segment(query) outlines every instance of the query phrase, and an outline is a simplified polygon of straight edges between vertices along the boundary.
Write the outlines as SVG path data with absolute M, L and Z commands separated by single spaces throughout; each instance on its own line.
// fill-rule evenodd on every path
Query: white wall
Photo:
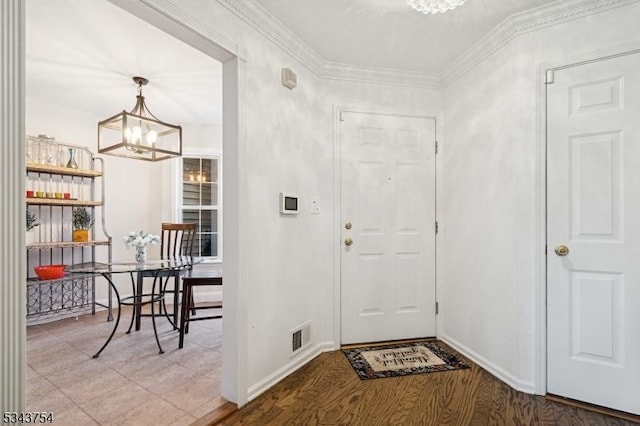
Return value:
M 517 37 L 450 85 L 444 90 L 445 112 L 445 136 L 441 158 L 443 165 L 442 230 L 439 256 L 443 257 L 444 279 L 439 297 L 443 311 L 441 317 L 441 336 L 464 350 L 513 386 L 533 392 L 536 382 L 535 347 L 536 313 L 534 309 L 539 265 L 535 263 L 537 244 L 541 236 L 539 232 L 539 191 L 540 186 L 537 105 L 539 75 L 536 70 L 540 64 L 591 52 L 640 39 L 637 18 L 640 14 L 640 4 L 636 3 Z
M 354 106 L 373 111 L 436 116 L 440 110 L 440 95 L 436 91 L 328 81 L 322 81 L 217 3 L 180 2 L 180 7 L 220 30 L 238 44 L 246 65 L 246 92 L 247 154 L 240 164 L 246 184 L 241 195 L 248 205 L 246 229 L 247 239 L 243 243 L 246 259 L 248 327 L 242 331 L 248 338 L 247 391 L 253 397 L 298 364 L 290 358 L 290 329 L 304 322 L 312 322 L 312 346 L 310 354 L 339 343 L 335 331 L 334 231 L 333 142 L 334 106 Z M 166 188 L 168 162 L 161 165 L 136 162 L 134 168 L 130 160 L 105 156 L 106 210 L 108 229 L 114 237 L 114 259 L 122 259 L 132 255 L 125 250 L 120 238 L 131 229 L 154 230 L 149 226 L 165 219 L 166 201 L 155 196 L 159 173 Z M 47 104 L 29 96 L 27 109 L 28 133 L 54 135 L 60 140 L 87 145 L 95 152 L 97 117 L 59 105 Z M 278 208 L 278 194 L 282 191 L 296 192 L 302 196 L 301 213 L 296 216 L 280 216 Z M 280 68 L 290 66 L 298 73 L 299 86 L 293 91 L 280 85 Z M 320 197 L 321 215 L 309 215 L 309 200 L 312 195 Z M 185 141 L 189 140 L 189 134 L 205 135 L 210 129 L 185 126 Z
M 518 37 L 444 89 L 446 131 L 438 167 L 441 172 L 440 220 L 443 224 L 439 247 L 444 278 L 440 285 L 439 297 L 443 311 L 439 319 L 442 337 L 460 346 L 514 386 L 532 391 L 535 371 L 533 352 L 535 273 L 537 266 L 533 263 L 536 235 L 537 111 L 537 64 L 640 38 L 634 18 L 640 15 L 640 6 L 635 4 Z M 243 282 L 248 315 L 247 332 L 247 384 L 249 395 L 256 395 L 297 364 L 289 357 L 290 329 L 306 321 L 313 322 L 312 350 L 322 350 L 338 344 L 335 328 L 334 232 L 333 213 L 333 106 L 353 106 L 379 111 L 426 115 L 441 115 L 443 98 L 438 91 L 321 80 L 218 3 L 193 0 L 171 0 L 175 7 L 188 13 L 236 44 L 246 70 L 244 85 L 247 97 L 241 117 L 246 126 L 246 154 L 240 163 L 246 185 L 239 190 L 247 206 L 243 245 L 246 282 Z M 283 217 L 278 213 L 278 192 L 285 190 L 302 195 L 302 210 L 300 215 Z M 299 87 L 292 91 L 280 86 L 280 68 L 287 66 L 298 72 Z M 113 214 L 121 228 L 110 230 L 114 236 L 131 228 L 131 213 L 124 211 Z M 309 196 L 320 196 L 321 215 L 309 215 Z M 131 180 L 122 172 L 114 182 L 114 188 L 130 186 Z M 140 180 L 152 186 L 154 172 L 149 169 Z M 33 130 L 64 137 L 63 130 Z M 157 219 L 145 204 L 140 215 Z M 86 134 L 95 135 L 96 116 Z
M 437 91 L 321 80 L 298 62 L 217 3 L 204 3 L 196 1 L 173 1 L 175 5 L 235 44 L 245 65 L 246 102 L 243 119 L 246 123 L 246 154 L 240 165 L 246 184 L 239 195 L 249 207 L 243 227 L 247 237 L 242 243 L 245 255 L 243 260 L 246 270 L 246 303 L 248 315 L 247 331 L 247 384 L 249 397 L 255 396 L 298 365 L 296 359 L 290 359 L 290 329 L 310 320 L 312 324 L 312 353 L 339 345 L 335 334 L 335 304 L 334 225 L 333 150 L 334 106 L 354 106 L 372 110 L 410 114 L 435 115 L 440 112 L 440 96 Z M 289 191 L 301 195 L 301 213 L 295 216 L 279 215 L 278 196 L 281 191 Z M 298 73 L 298 87 L 292 91 L 280 85 L 280 69 L 288 66 Z M 321 212 L 311 216 L 309 199 L 313 196 L 319 196 Z M 237 213 L 225 211 L 225 215 Z

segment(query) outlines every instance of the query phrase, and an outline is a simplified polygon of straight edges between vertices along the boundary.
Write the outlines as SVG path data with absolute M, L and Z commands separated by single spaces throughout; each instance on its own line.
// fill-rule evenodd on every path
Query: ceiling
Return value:
M 336 63 L 369 67 L 377 67 L 438 74 L 448 65 L 493 28 L 511 15 L 539 6 L 556 2 L 548 0 L 469 0 L 462 6 L 443 14 L 427 15 L 417 12 L 406 4 L 406 0 L 253 0 L 300 38 L 325 60 Z
M 222 107 L 222 64 L 161 31 L 105 0 L 30 0 L 26 2 L 26 96 L 95 113 L 98 117 L 107 118 L 125 109 L 130 110 L 135 104 L 136 87 L 131 78 L 137 74 L 151 80 L 143 91 L 150 109 L 159 119 L 177 124 L 221 125 Z M 512 14 L 553 2 L 548 0 L 468 0 L 465 5 L 443 14 L 425 15 L 410 8 L 403 0 L 243 0 L 256 5 L 288 28 L 325 61 L 341 64 L 440 74 L 444 68 L 497 25 Z
M 98 117 L 106 118 L 125 110 L 130 111 L 135 104 L 136 86 L 132 80 L 132 76 L 143 76 L 151 80 L 143 90 L 150 111 L 160 119 L 169 123 L 188 124 L 221 125 L 222 109 L 222 64 L 208 56 L 146 23 L 105 0 L 30 0 L 26 2 L 26 96 L 95 113 Z

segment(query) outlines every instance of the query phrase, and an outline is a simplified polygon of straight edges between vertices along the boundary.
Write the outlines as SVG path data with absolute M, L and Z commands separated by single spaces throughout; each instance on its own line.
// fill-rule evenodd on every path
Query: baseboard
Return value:
M 225 402 L 225 403 L 215 409 L 207 414 L 201 417 L 191 424 L 190 426 L 206 426 L 213 425 L 217 424 L 238 410 L 237 405 L 229 402 Z
M 249 387 L 248 392 L 248 402 L 254 399 L 276 384 L 280 381 L 308 363 L 322 353 L 335 350 L 336 346 L 334 342 L 323 342 L 312 346 L 299 355 L 294 358 L 288 363 L 257 383 Z
M 551 394 L 546 394 L 545 399 L 562 404 L 602 414 L 608 416 L 615 417 L 627 421 L 640 424 L 640 415 L 637 415 L 605 407 L 587 403 Z
M 519 391 L 530 394 L 536 394 L 534 383 L 521 380 L 467 347 L 459 342 L 443 334 L 437 337 L 442 341 L 465 356 L 497 378 L 509 386 Z

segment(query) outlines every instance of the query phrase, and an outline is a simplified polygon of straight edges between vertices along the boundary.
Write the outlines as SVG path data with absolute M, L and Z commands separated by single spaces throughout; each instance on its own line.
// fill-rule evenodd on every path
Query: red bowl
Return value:
M 35 272 L 39 279 L 43 280 L 47 280 L 58 279 L 63 277 L 65 273 L 64 269 L 67 265 L 58 264 L 60 265 L 48 265 L 38 266 L 34 267 Z

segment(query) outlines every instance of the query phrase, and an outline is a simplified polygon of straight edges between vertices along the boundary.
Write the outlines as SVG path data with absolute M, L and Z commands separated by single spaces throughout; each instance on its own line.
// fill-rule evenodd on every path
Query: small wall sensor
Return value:
M 282 68 L 281 73 L 282 85 L 290 89 L 296 88 L 297 84 L 297 76 L 294 71 L 289 68 Z

